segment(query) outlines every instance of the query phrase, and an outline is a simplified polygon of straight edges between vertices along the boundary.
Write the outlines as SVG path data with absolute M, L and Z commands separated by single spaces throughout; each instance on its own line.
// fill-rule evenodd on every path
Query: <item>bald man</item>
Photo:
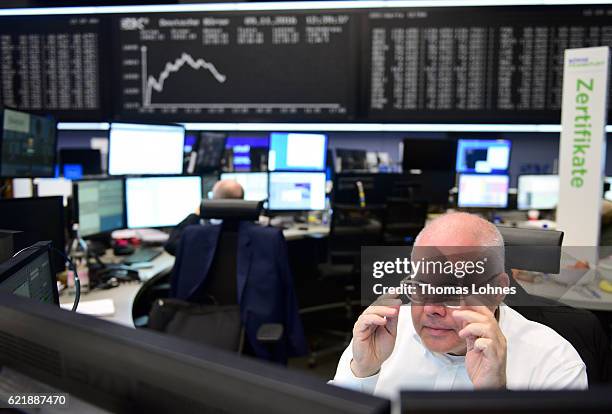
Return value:
M 473 306 L 430 302 L 401 305 L 400 299 L 388 299 L 383 306 L 378 305 L 367 308 L 354 325 L 352 341 L 343 354 L 339 362 L 333 384 L 394 399 L 398 398 L 400 390 L 531 389 L 587 389 L 587 379 L 585 365 L 572 345 L 550 328 L 526 319 L 514 310 L 503 304 L 501 296 L 495 303 Z M 439 217 L 424 228 L 415 240 L 415 250 L 420 247 L 465 246 L 493 247 L 503 251 L 503 239 L 495 226 L 477 216 L 465 213 L 453 213 Z M 499 286 L 508 286 L 508 276 L 503 272 L 493 274 L 490 283 Z
M 213 187 L 212 192 L 212 199 L 244 199 L 244 191 L 241 185 L 235 180 L 226 179 L 218 181 Z M 191 214 L 178 224 L 172 231 L 167 242 L 165 243 L 164 248 L 166 251 L 172 255 L 176 255 L 177 246 L 183 231 L 187 226 L 200 223 L 200 206 L 197 206 L 195 214 Z
M 238 182 L 234 180 L 227 179 L 218 181 L 213 187 L 212 191 L 213 199 L 244 199 L 244 191 L 242 187 Z

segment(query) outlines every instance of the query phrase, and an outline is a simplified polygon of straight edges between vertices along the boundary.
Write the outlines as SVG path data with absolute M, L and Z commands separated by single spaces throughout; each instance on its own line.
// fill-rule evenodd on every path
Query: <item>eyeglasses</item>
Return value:
M 477 306 L 481 305 L 490 306 L 496 298 L 486 295 L 471 294 L 467 286 L 437 286 L 427 283 L 414 280 L 403 280 L 401 283 L 408 286 L 412 286 L 406 295 L 412 303 L 419 305 L 438 305 L 450 308 L 459 308 L 463 306 Z

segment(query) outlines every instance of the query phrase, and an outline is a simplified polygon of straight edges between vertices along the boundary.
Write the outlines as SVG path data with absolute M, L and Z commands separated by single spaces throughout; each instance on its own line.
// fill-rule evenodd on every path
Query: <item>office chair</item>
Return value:
M 531 295 L 511 276 L 509 283 L 517 289 L 517 294 L 506 298 L 505 303 L 510 306 L 526 318 L 550 327 L 572 344 L 586 365 L 589 384 L 603 383 L 609 381 L 610 361 L 610 341 L 598 318 L 590 311 L 571 307 L 554 300 Z M 511 269 L 516 269 L 559 274 L 563 232 L 550 230 L 525 229 L 497 226 L 505 242 L 506 248 L 506 272 L 511 275 Z
M 157 313 L 155 321 L 178 335 L 202 342 L 216 344 L 231 350 L 278 362 L 285 362 L 288 356 L 305 353 L 305 342 L 296 304 L 292 278 L 287 259 L 286 244 L 280 229 L 256 225 L 253 221 L 258 218 L 262 208 L 262 202 L 238 200 L 203 200 L 200 211 L 201 218 L 207 220 L 221 220 L 220 224 L 206 224 L 186 227 L 180 239 L 172 275 L 170 297 L 154 309 Z M 167 323 L 165 313 L 172 316 L 173 312 L 179 315 Z M 228 340 L 218 343 L 221 333 Z
M 417 235 L 423 228 L 427 219 L 428 203 L 421 201 L 416 201 L 410 198 L 389 197 L 387 200 L 382 232 L 383 243 L 386 245 L 412 245 Z
M 301 308 L 300 313 L 313 321 L 318 340 L 312 344 L 309 359 L 309 365 L 314 366 L 321 357 L 342 351 L 348 344 L 351 338 L 352 326 L 356 316 L 355 307 L 360 305 L 361 277 L 360 273 L 361 247 L 371 245 L 379 245 L 381 241 L 382 229 L 381 221 L 377 216 L 382 215 L 383 206 L 365 207 L 349 204 L 334 204 L 332 206 L 332 213 L 328 243 L 327 258 L 325 262 L 318 265 L 318 271 L 317 286 L 326 287 L 323 289 L 328 295 L 324 298 L 327 302 Z M 321 338 L 331 338 L 333 344 L 329 346 L 320 346 Z M 333 294 L 329 295 L 330 290 Z
M 135 296 L 132 306 L 132 318 L 135 328 L 144 328 L 148 327 L 150 313 L 154 303 L 160 300 L 168 298 L 170 294 L 171 284 L 170 286 L 171 268 L 168 271 L 160 273 L 145 281 Z

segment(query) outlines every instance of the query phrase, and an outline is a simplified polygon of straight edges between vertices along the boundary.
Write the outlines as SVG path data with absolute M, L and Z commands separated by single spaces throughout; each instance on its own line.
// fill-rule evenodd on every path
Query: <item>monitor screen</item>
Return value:
M 0 169 L 0 176 L 5 177 L 53 177 L 55 173 L 56 146 L 57 142 L 56 123 L 52 117 L 42 117 L 10 109 L 4 109 L 2 119 Z
M 244 173 L 221 173 L 221 180 L 229 179 L 237 181 L 242 187 L 245 193 L 244 200 L 257 201 L 268 199 L 268 173 L 262 172 L 253 172 L 251 173 L 248 172 Z
M 502 174 L 507 172 L 509 165 L 511 146 L 511 141 L 505 140 L 459 139 L 458 142 L 456 166 L 457 173 L 474 173 L 497 174 Z
M 405 173 L 411 170 L 432 171 L 451 171 L 454 169 L 456 160 L 456 144 L 454 140 L 426 138 L 421 139 L 407 138 L 403 140 L 402 166 Z
M 62 197 L 54 196 L 50 197 L 7 199 L 0 200 L 0 229 L 12 230 L 24 232 L 14 238 L 14 249 L 17 251 L 43 240 L 51 240 L 54 247 L 61 251 L 65 250 L 66 235 L 64 209 Z M 53 255 L 53 269 L 60 271 L 65 268 L 64 260 L 58 255 Z
M 293 133 L 277 133 L 275 132 L 270 134 L 270 147 L 268 159 L 268 171 L 324 171 L 326 162 L 327 136 L 323 134 Z
M 41 197 L 54 196 L 62 196 L 63 198 L 64 205 L 67 205 L 67 199 L 72 196 L 72 181 L 68 179 L 62 178 L 35 178 L 34 183 L 36 186 L 37 196 Z
M 518 189 L 517 204 L 519 210 L 527 210 L 531 209 L 542 210 L 550 210 L 556 208 L 559 198 L 559 175 L 522 175 L 518 177 Z
M 269 136 L 261 136 L 253 135 L 251 136 L 228 136 L 225 145 L 225 147 L 229 154 L 230 169 L 234 171 L 265 171 L 267 167 L 267 160 L 269 148 Z
M 71 179 L 77 179 L 81 177 L 75 177 L 75 171 L 79 171 L 80 175 L 96 175 L 102 173 L 101 158 L 101 153 L 99 149 L 76 148 L 72 148 L 68 149 L 60 149 L 59 154 L 60 171 L 64 177 Z
M 326 178 L 324 172 L 272 172 L 270 175 L 268 209 L 273 210 L 295 211 L 322 210 L 325 208 L 325 192 Z
M 202 179 L 198 176 L 176 176 L 174 177 L 160 177 L 130 178 L 126 179 L 126 194 L 127 224 L 128 228 L 161 227 L 175 226 L 198 208 L 202 199 Z
M 110 128 L 109 159 L 109 175 L 150 174 L 181 174 L 183 170 L 184 130 L 183 126 L 167 125 L 134 124 L 120 123 L 112 123 Z
M 336 154 L 336 158 L 340 164 L 339 168 L 335 168 L 340 172 L 363 171 L 367 170 L 367 150 L 336 148 L 335 152 Z
M 4 263 L 0 264 L 0 292 L 8 292 L 20 296 L 34 299 L 43 303 L 58 304 L 58 296 L 55 272 L 52 266 L 51 253 L 50 247 L 46 241 L 37 243 L 38 248 L 25 250 L 16 256 L 10 259 Z
M 82 236 L 85 237 L 96 234 L 108 232 L 125 227 L 124 216 L 124 200 L 123 179 L 108 179 L 106 180 L 88 180 L 75 182 L 73 190 L 75 200 L 76 214 Z
M 199 174 L 212 172 L 221 170 L 221 162 L 225 149 L 227 136 L 225 133 L 215 132 L 203 132 L 202 131 L 197 149 L 197 157 L 196 161 L 195 172 Z
M 503 175 L 461 174 L 459 180 L 458 207 L 489 208 L 506 208 L 508 200 L 509 176 Z

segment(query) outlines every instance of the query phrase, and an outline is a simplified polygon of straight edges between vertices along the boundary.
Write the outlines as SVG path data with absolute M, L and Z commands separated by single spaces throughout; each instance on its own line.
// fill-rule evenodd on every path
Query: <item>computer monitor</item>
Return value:
M 267 168 L 267 160 L 269 148 L 269 136 L 253 135 L 228 135 L 225 146 L 230 158 L 229 162 L 231 166 L 231 171 L 265 171 Z
M 551 210 L 557 207 L 559 196 L 559 175 L 522 175 L 518 177 L 518 191 L 517 202 L 519 210 L 527 210 L 531 209 L 540 210 Z
M 197 148 L 199 132 L 195 131 L 186 131 L 185 134 L 184 139 L 183 150 L 184 154 L 189 154 Z
M 124 184 L 122 179 L 118 178 L 114 179 L 85 180 L 73 182 L 73 191 L 75 210 L 75 216 L 79 225 L 80 232 L 83 237 L 88 237 L 117 230 L 125 227 L 124 198 Z
M 462 414 L 485 413 L 508 414 L 553 414 L 576 413 L 601 414 L 608 413 L 612 404 L 612 394 L 607 386 L 601 385 L 589 386 L 589 390 L 510 390 L 420 391 L 401 391 L 401 414 Z
M 163 125 L 120 123 L 111 123 L 109 138 L 109 156 L 108 169 L 110 175 L 142 175 L 181 174 L 183 170 L 184 127 L 177 125 Z
M 48 197 L 5 199 L 0 200 L 0 229 L 13 230 L 23 232 L 16 235 L 14 239 L 14 249 L 17 251 L 43 240 L 51 240 L 53 247 L 65 252 L 66 237 L 65 214 L 63 200 L 61 196 Z M 52 260 L 54 269 L 61 272 L 65 267 L 64 260 L 58 255 L 54 255 Z
M 407 138 L 403 140 L 403 153 L 402 164 L 404 173 L 412 170 L 431 171 L 453 171 L 455 168 L 456 154 L 456 143 L 454 140 L 427 138 L 419 139 L 415 138 Z
M 463 208 L 506 208 L 508 203 L 509 175 L 463 174 L 459 176 L 458 202 L 458 207 Z
M 202 191 L 203 199 L 212 199 L 213 197 L 212 191 L 214 187 L 214 185 L 218 182 L 220 178 L 218 174 L 203 174 L 202 177 Z
M 72 190 L 73 186 L 71 180 L 64 178 L 36 178 L 32 181 L 36 187 L 36 195 L 40 197 L 55 196 L 62 196 L 64 205 L 65 207 L 67 204 L 68 198 L 72 196 Z
M 341 172 L 362 171 L 367 171 L 367 151 L 358 149 L 350 149 L 336 148 L 335 151 L 336 158 L 340 164 L 339 169 Z
M 323 171 L 326 164 L 327 138 L 326 134 L 295 133 L 284 133 L 274 132 L 270 134 L 270 146 L 268 160 L 268 171 Z
M 325 172 L 271 172 L 269 175 L 269 191 L 268 210 L 293 211 L 325 210 L 326 182 Z
M 72 179 L 79 179 L 86 175 L 98 175 L 102 173 L 101 160 L 101 151 L 97 149 L 77 148 L 79 149 L 68 148 L 70 149 L 61 149 L 59 152 L 59 158 L 60 172 L 65 178 Z
M 221 162 L 225 150 L 227 135 L 228 134 L 215 132 L 201 132 L 199 142 L 197 148 L 197 154 L 194 172 L 197 174 L 204 174 L 221 170 Z
M 59 305 L 57 284 L 54 270 L 52 266 L 52 260 L 53 254 L 50 241 L 45 241 L 37 243 L 30 248 L 22 252 L 3 263 L 0 263 L 0 292 L 8 292 L 20 296 L 34 299 L 40 302 Z
M 42 393 L 36 386 L 38 382 L 52 393 L 68 393 L 70 407 L 79 402 L 113 412 L 138 413 L 176 413 L 245 412 L 279 414 L 291 411 L 296 414 L 317 413 L 386 414 L 390 409 L 390 401 L 385 399 L 327 384 L 317 378 L 276 365 L 245 357 L 149 330 L 133 329 L 89 316 L 71 312 L 2 292 L 0 299 L 0 388 L 5 391 L 9 386 L 12 394 L 18 395 Z M 84 408 L 77 412 L 90 412 Z
M 55 172 L 57 136 L 56 131 L 56 123 L 54 118 L 39 116 L 20 111 L 5 108 L 0 119 L 2 126 L 1 130 L 0 163 L 0 177 L 53 177 Z
M 257 201 L 268 199 L 268 173 L 262 172 L 247 172 L 243 173 L 222 173 L 220 177 L 223 180 L 236 180 L 242 187 L 245 193 L 244 200 Z
M 503 174 L 507 172 L 509 166 L 511 147 L 511 141 L 507 140 L 495 139 L 488 140 L 484 139 L 458 139 L 456 170 L 457 173 L 473 173 L 496 174 Z
M 160 177 L 126 178 L 126 202 L 127 228 L 171 227 L 176 225 L 197 209 L 202 199 L 202 179 L 198 176 L 175 176 L 171 177 Z

